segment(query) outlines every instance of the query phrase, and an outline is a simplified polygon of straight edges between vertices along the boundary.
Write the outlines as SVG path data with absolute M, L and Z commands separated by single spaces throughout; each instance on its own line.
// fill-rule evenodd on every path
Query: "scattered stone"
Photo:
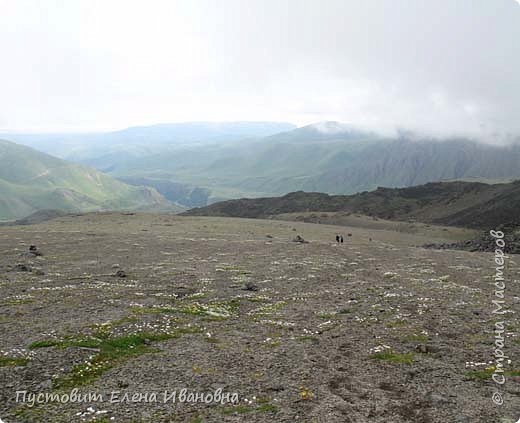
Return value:
M 125 271 L 121 270 L 118 270 L 115 274 L 116 277 L 125 278 L 127 276 Z
M 304 240 L 304 238 L 299 235 L 297 235 L 292 241 L 292 242 L 303 243 L 308 243 L 308 241 Z
M 411 369 L 407 371 L 407 375 L 411 378 L 416 377 L 418 373 L 417 370 L 413 369 Z
M 43 255 L 38 249 L 35 245 L 31 245 L 30 244 L 29 249 L 27 254 L 34 257 L 37 256 L 41 256 Z
M 23 264 L 17 264 L 14 268 L 15 271 L 22 272 L 31 272 L 31 270 L 32 270 L 30 266 Z
M 427 394 L 427 400 L 433 404 L 438 405 L 439 405 L 451 402 L 447 398 L 441 395 L 431 392 Z
M 425 354 L 429 352 L 428 346 L 424 344 L 420 344 L 415 346 L 415 351 L 419 353 Z
M 272 385 L 267 387 L 267 390 L 275 392 L 280 392 L 285 390 L 285 387 L 281 385 Z
M 258 286 L 251 282 L 247 282 L 244 287 L 244 290 L 249 291 L 258 291 Z
M 439 249 L 443 250 L 447 249 L 462 250 L 473 252 L 494 252 L 496 248 L 496 240 L 488 232 L 484 232 L 479 237 L 475 239 L 450 243 L 438 243 L 440 244 L 430 243 L 422 245 L 423 248 L 432 249 Z M 506 228 L 508 229 L 503 229 L 505 234 L 504 241 L 505 243 L 504 252 L 512 254 L 520 254 L 520 234 L 516 233 L 516 228 Z
M 46 379 L 38 385 L 38 390 L 46 390 L 51 389 L 52 385 L 52 380 L 50 379 Z

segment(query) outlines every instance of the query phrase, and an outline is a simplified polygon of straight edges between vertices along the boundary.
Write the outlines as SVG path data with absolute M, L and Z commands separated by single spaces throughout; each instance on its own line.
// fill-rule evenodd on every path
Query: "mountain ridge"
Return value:
M 302 212 L 341 212 L 358 213 L 382 219 L 402 221 L 413 221 L 450 226 L 457 226 L 475 229 L 495 228 L 501 225 L 510 226 L 520 226 L 520 218 L 517 211 L 520 206 L 520 180 L 505 184 L 487 184 L 476 182 L 439 182 L 404 188 L 392 188 L 378 187 L 375 191 L 358 193 L 350 196 L 300 191 L 287 194 L 281 197 L 230 200 L 217 203 L 201 208 L 194 208 L 181 214 L 191 216 L 210 216 L 260 218 L 273 218 L 282 214 Z
M 130 184 L 142 184 L 156 189 L 169 200 L 187 207 L 201 206 L 230 198 L 279 196 L 293 191 L 321 192 L 346 195 L 373 190 L 380 186 L 399 188 L 438 181 L 463 180 L 472 177 L 483 180 L 504 181 L 520 177 L 520 142 L 504 145 L 494 145 L 463 137 L 439 138 L 426 137 L 404 130 L 399 130 L 393 135 L 383 135 L 340 122 L 325 121 L 264 136 L 248 137 L 238 140 L 234 137 L 212 138 L 204 141 L 164 142 L 159 138 L 121 138 L 118 142 L 108 135 L 88 143 L 80 140 L 76 147 L 65 142 L 68 159 L 97 169 Z M 134 127 L 124 131 L 151 131 L 170 127 L 168 123 L 150 127 Z M 263 130 L 273 130 L 270 122 L 255 122 Z M 274 123 L 276 129 L 282 126 L 291 124 Z M 185 129 L 198 123 L 184 123 Z

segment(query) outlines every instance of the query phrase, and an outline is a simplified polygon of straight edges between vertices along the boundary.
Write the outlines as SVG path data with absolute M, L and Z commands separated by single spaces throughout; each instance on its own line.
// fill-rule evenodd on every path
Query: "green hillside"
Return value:
M 464 138 L 434 139 L 417 138 L 407 133 L 386 137 L 353 129 L 345 125 L 332 122 L 325 122 L 261 138 L 251 139 L 241 143 L 231 142 L 200 146 L 187 146 L 157 150 L 150 149 L 147 153 L 130 158 L 123 154 L 91 158 L 86 163 L 125 181 L 136 180 L 156 188 L 168 198 L 190 207 L 197 205 L 183 195 L 171 194 L 178 191 L 178 186 L 189 192 L 196 188 L 206 192 L 208 203 L 233 198 L 281 195 L 299 190 L 335 194 L 350 194 L 374 189 L 378 186 L 397 187 L 413 186 L 430 182 L 466 179 L 488 181 L 504 181 L 520 177 L 520 143 L 503 146 L 495 146 Z
M 131 185 L 144 185 L 155 189 L 170 201 L 189 207 L 201 206 L 230 198 L 275 196 L 297 191 L 349 194 L 375 189 L 379 186 L 404 187 L 439 181 L 462 180 L 503 182 L 520 177 L 520 140 L 509 145 L 497 146 L 465 138 L 436 139 L 420 137 L 409 132 L 402 131 L 392 136 L 384 136 L 337 122 L 323 122 L 294 129 L 289 125 L 260 123 L 255 127 L 245 123 L 212 127 L 205 124 L 187 124 L 171 127 L 167 125 L 129 129 L 115 133 L 98 134 L 96 138 L 56 138 L 68 152 L 67 159 L 90 166 Z M 47 139 L 30 139 L 35 148 L 52 150 L 51 136 Z M 285 131 L 273 134 L 278 129 Z
M 73 164 L 26 147 L 7 141 L 0 140 L 0 220 L 11 220 L 23 217 L 41 209 L 57 209 L 67 211 L 81 211 L 139 209 L 148 209 L 167 210 L 173 206 L 153 188 L 130 186 L 92 168 L 83 165 Z

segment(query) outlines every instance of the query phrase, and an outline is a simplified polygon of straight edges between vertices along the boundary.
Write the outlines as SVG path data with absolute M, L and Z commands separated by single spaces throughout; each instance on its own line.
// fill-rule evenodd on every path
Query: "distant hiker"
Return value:
M 340 237 L 340 243 L 343 243 L 344 241 L 344 239 L 342 235 Z
M 338 235 L 336 235 L 336 242 L 339 243 L 340 241 L 340 236 Z

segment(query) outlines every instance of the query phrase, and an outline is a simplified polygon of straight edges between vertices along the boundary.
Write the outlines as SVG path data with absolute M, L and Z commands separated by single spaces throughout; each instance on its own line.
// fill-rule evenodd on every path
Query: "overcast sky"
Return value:
M 513 0 L 245 0 L 184 1 L 0 0 L 0 130 L 57 131 L 116 129 L 132 125 L 199 120 L 281 120 L 301 125 L 324 120 L 337 120 L 376 129 L 398 127 L 442 134 L 463 133 L 488 135 L 494 132 L 520 134 L 520 4 Z

